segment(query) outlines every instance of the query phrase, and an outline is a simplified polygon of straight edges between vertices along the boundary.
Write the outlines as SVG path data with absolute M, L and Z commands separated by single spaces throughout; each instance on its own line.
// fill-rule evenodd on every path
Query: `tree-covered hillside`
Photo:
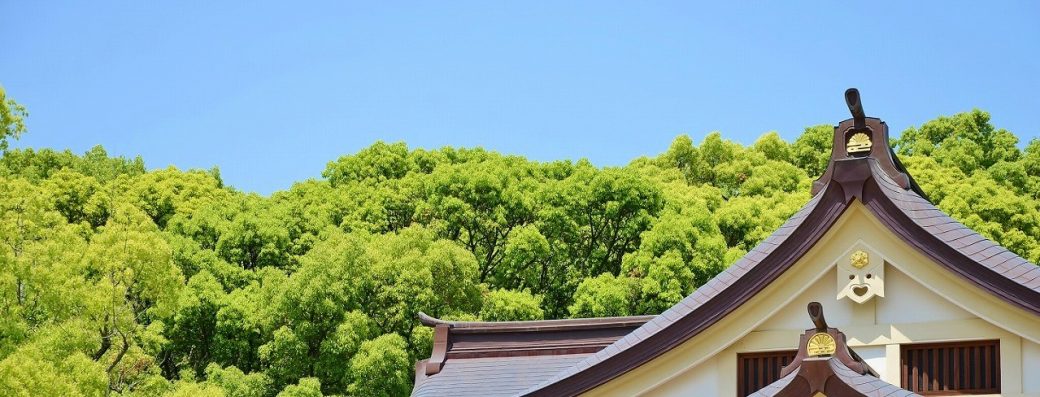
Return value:
M 713 133 L 698 143 L 682 135 L 661 155 L 636 159 L 625 167 L 596 167 L 585 161 L 537 162 L 475 148 L 410 149 L 403 143 L 379 143 L 329 163 L 321 179 L 302 181 L 267 198 L 226 187 L 216 170 L 147 169 L 141 159 L 111 157 L 99 146 L 81 155 L 49 149 L 9 149 L 0 159 L 0 395 L 125 396 L 404 396 L 410 391 L 415 361 L 429 356 L 432 331 L 417 323 L 418 311 L 446 319 L 518 320 L 659 313 L 725 268 L 774 230 L 808 200 L 811 180 L 822 173 L 830 152 L 831 126 L 808 127 L 793 144 L 770 132 L 747 148 Z M 1013 133 L 992 127 L 987 114 L 978 110 L 937 119 L 905 131 L 894 144 L 901 158 L 934 203 L 960 221 L 1034 262 L 1040 260 L 1040 140 L 1032 140 L 1022 152 Z M 6 107 L 4 138 L 25 129 L 6 120 L 19 120 L 25 109 Z

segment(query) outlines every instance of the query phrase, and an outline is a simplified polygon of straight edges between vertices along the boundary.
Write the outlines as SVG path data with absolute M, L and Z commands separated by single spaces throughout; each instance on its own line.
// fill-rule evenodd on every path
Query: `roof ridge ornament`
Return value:
M 845 100 L 857 128 L 864 128 L 865 118 L 866 117 L 864 112 L 858 89 L 854 88 L 850 88 L 845 91 Z
M 816 358 L 833 358 L 841 361 L 843 365 L 860 374 L 870 374 L 876 377 L 877 373 L 859 356 L 855 352 L 848 348 L 845 334 L 835 328 L 828 326 L 824 316 L 823 305 L 814 301 L 807 304 L 807 311 L 815 327 L 806 330 L 800 339 L 798 352 L 790 364 L 782 368 L 780 376 L 784 377 L 793 372 L 797 371 L 804 361 Z
M 831 158 L 823 175 L 813 183 L 812 194 L 816 195 L 833 181 L 838 183 L 845 191 L 847 200 L 859 196 L 862 200 L 862 183 L 873 175 L 872 167 L 867 159 L 874 160 L 888 178 L 905 189 L 913 189 L 923 195 L 896 157 L 889 145 L 888 125 L 878 117 L 866 117 L 859 90 L 855 88 L 848 88 L 844 94 L 845 102 L 852 117 L 841 122 L 835 127 Z

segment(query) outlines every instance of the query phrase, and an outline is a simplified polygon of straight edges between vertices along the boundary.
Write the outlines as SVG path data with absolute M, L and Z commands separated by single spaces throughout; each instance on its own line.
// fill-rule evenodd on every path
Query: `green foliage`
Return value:
M 279 393 L 278 393 L 277 397 L 322 397 L 323 395 L 321 391 L 321 384 L 319 380 L 315 378 L 301 378 L 297 384 L 288 386 Z
M 411 361 L 406 349 L 407 347 L 405 340 L 397 334 L 385 334 L 362 344 L 359 351 L 349 362 L 349 370 L 352 376 L 353 380 L 348 389 L 351 395 L 376 397 L 385 396 L 405 396 L 411 391 Z
M 402 178 L 414 167 L 414 163 L 407 147 L 403 142 L 388 144 L 378 140 L 375 144 L 353 155 L 343 157 L 329 164 L 323 175 L 334 186 L 354 182 L 370 181 L 375 183 Z
M 5 152 L 8 148 L 8 138 L 18 139 L 26 130 L 24 119 L 28 114 L 24 106 L 7 97 L 6 92 L 2 86 L 0 86 L 0 152 Z
M 221 388 L 227 397 L 265 397 L 271 388 L 271 381 L 267 376 L 262 373 L 256 373 L 246 374 L 237 368 L 233 366 L 222 368 L 216 363 L 210 363 L 205 370 L 205 375 L 207 382 Z
M 80 331 L 85 324 L 67 323 L 59 325 L 40 328 L 34 336 L 0 361 L 0 394 L 14 396 L 60 395 L 65 396 L 101 396 L 108 388 L 108 382 L 103 365 L 88 357 L 85 352 L 97 346 L 97 340 L 88 333 Z
M 988 168 L 1001 161 L 1016 161 L 1021 153 L 1016 146 L 1018 139 L 1009 131 L 1002 129 L 996 129 L 989 123 L 990 117 L 989 113 L 976 109 L 970 112 L 957 114 L 951 117 L 940 117 L 926 123 L 919 128 L 912 127 L 903 132 L 902 136 L 895 142 L 899 154 L 914 156 L 932 156 L 941 164 L 951 167 L 956 167 L 969 174 L 978 169 Z
M 176 386 L 169 392 L 164 395 L 170 397 L 227 397 L 226 393 L 220 388 L 217 386 L 205 383 L 198 383 L 187 381 L 181 381 L 176 383 Z
M 568 309 L 572 317 L 599 317 L 625 316 L 633 314 L 634 298 L 636 292 L 634 284 L 636 279 L 605 273 L 596 277 L 588 278 L 581 282 L 575 293 L 574 302 Z
M 491 291 L 484 296 L 483 306 L 480 311 L 480 318 L 485 321 L 513 321 L 540 320 L 544 318 L 544 312 L 541 308 L 541 298 L 533 295 L 528 290 L 515 291 L 500 289 Z
M 712 132 L 698 145 L 688 136 L 678 136 L 661 156 L 638 158 L 625 167 L 597 168 L 585 160 L 542 163 L 479 149 L 410 149 L 403 143 L 379 143 L 329 163 L 321 179 L 304 181 L 266 198 L 225 187 L 217 170 L 146 170 L 141 158 L 112 157 L 100 145 L 81 155 L 48 149 L 9 149 L 0 158 L 0 395 L 138 396 L 403 396 L 410 392 L 414 362 L 430 355 L 433 331 L 416 320 L 420 311 L 445 319 L 499 321 L 661 313 L 750 251 L 809 200 L 810 181 L 823 172 L 829 157 L 833 126 L 809 126 L 792 144 L 769 132 L 747 148 Z M 974 111 L 937 119 L 907 130 L 895 142 L 900 158 L 933 202 L 958 220 L 1036 263 L 1040 258 L 1040 140 L 1033 139 L 1020 151 L 1014 134 L 991 126 L 986 112 Z M 24 117 L 24 110 L 5 100 L 5 120 Z
M 642 234 L 642 244 L 638 250 L 625 256 L 625 274 L 638 280 L 639 288 L 638 296 L 634 299 L 637 314 L 657 314 L 667 309 L 724 269 L 725 240 L 709 212 L 700 207 L 690 207 L 681 212 L 667 209 L 651 229 Z
M 802 134 L 798 137 L 791 147 L 794 165 L 799 167 L 806 171 L 807 174 L 815 177 L 822 175 L 830 158 L 832 144 L 833 146 L 834 127 L 830 125 L 816 125 L 805 129 Z
M 45 180 L 55 173 L 64 170 L 73 171 L 93 178 L 100 183 L 105 184 L 112 181 L 120 176 L 135 177 L 146 173 L 143 161 L 139 156 L 131 160 L 121 157 L 110 157 L 102 146 L 96 146 L 86 152 L 82 156 L 78 156 L 67 150 L 60 152 L 50 149 L 17 149 L 4 152 L 0 162 L 0 176 L 24 178 L 34 182 Z

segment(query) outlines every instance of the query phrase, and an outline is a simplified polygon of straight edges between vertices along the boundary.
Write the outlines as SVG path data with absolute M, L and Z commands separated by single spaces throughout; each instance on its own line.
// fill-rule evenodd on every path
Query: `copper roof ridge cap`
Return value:
M 418 312 L 419 322 L 426 326 L 433 327 L 440 325 L 446 325 L 455 332 L 479 331 L 500 332 L 565 330 L 593 328 L 610 328 L 625 327 L 643 324 L 658 316 L 653 315 L 606 317 L 517 321 L 449 321 L 436 318 L 428 315 L 423 312 Z
M 420 311 L 417 316 L 421 324 L 428 327 L 434 327 L 441 324 L 450 325 L 451 323 L 447 321 L 436 318 L 428 315 L 424 312 Z

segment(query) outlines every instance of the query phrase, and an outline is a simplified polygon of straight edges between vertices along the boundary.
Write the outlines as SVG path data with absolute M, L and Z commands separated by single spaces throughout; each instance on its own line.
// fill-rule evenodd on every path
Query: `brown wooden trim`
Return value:
M 426 362 L 424 369 L 426 376 L 439 373 L 445 362 L 454 359 L 556 355 L 596 353 L 644 324 L 656 316 L 634 316 L 626 317 L 504 322 L 455 322 L 440 320 L 421 313 L 419 317 L 423 324 L 434 328 L 433 346 L 431 357 Z
M 434 327 L 434 333 L 431 357 L 427 362 L 425 372 L 427 376 L 439 373 L 443 366 L 448 348 L 449 340 L 449 327 L 444 324 L 439 324 Z

